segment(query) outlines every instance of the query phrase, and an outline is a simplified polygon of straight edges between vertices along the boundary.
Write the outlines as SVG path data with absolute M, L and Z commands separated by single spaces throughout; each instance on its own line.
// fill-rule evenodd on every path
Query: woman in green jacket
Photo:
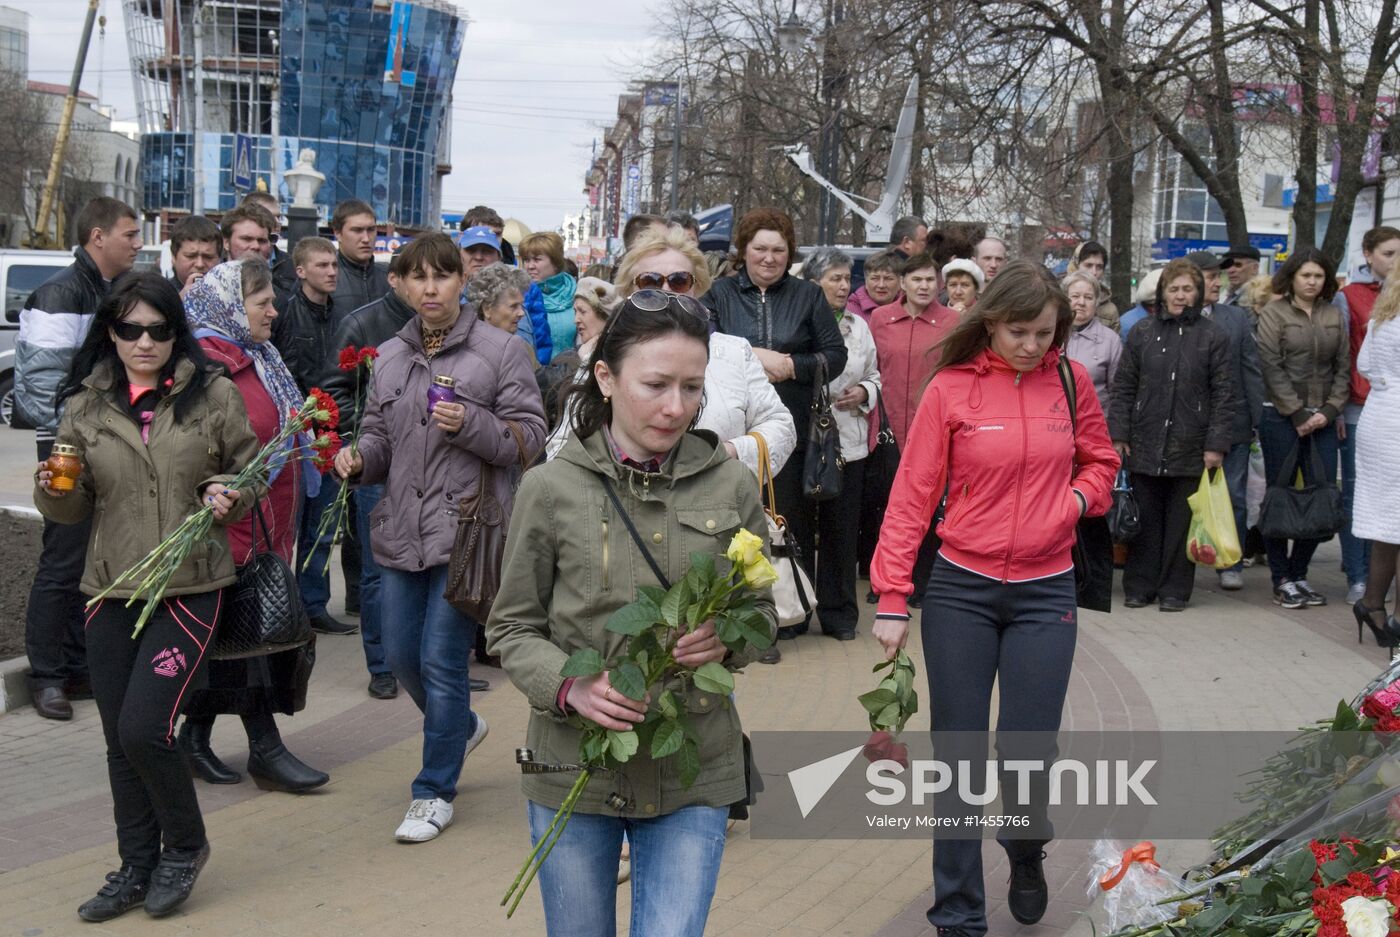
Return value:
M 80 590 L 87 596 L 98 595 L 206 503 L 212 505 L 217 525 L 173 575 L 158 609 L 137 635 L 132 630 L 145 602 L 125 605 L 138 583 L 124 583 L 87 613 L 86 638 L 93 691 L 105 735 L 121 868 L 107 876 L 107 884 L 77 912 L 85 921 L 107 921 L 143 903 L 150 916 L 165 916 L 186 900 L 210 851 L 191 776 L 176 745 L 175 724 L 182 706 L 203 678 L 207 649 L 220 613 L 222 588 L 235 582 L 235 569 L 224 527 L 243 516 L 255 493 L 227 488 L 235 473 L 252 461 L 259 448 L 238 390 L 204 355 L 190 331 L 178 291 L 159 274 L 142 274 L 118 287 L 97 313 L 57 399 L 64 408 L 55 444 L 76 446 L 84 467 L 72 491 L 57 490 L 47 462 L 36 472 L 35 506 L 58 524 L 93 519 Z
M 610 317 L 599 338 L 587 379 L 575 391 L 573 434 L 554 460 L 525 473 L 512 517 L 501 581 L 512 586 L 498 597 L 488 625 L 489 648 L 532 705 L 527 743 L 538 763 L 577 764 L 581 717 L 610 730 L 624 731 L 643 719 L 647 703 L 631 701 L 612 688 L 608 674 L 566 680 L 559 672 L 572 652 L 591 647 L 607 658 L 624 651 L 628 638 L 604 629 L 613 613 L 636 598 L 639 586 L 659 586 L 643 548 L 672 581 L 684 576 L 694 551 L 720 555 L 741 526 L 766 538 L 766 522 L 752 473 L 729 455 L 714 434 L 692 430 L 703 398 L 709 334 L 705 310 L 688 297 L 647 290 L 633 295 Z M 746 797 L 741 725 L 731 698 L 690 688 L 686 693 L 690 725 L 698 736 L 701 770 L 691 787 L 682 785 L 674 758 L 655 762 L 642 750 L 618 774 L 603 774 L 586 789 L 562 837 L 539 872 L 548 933 L 554 937 L 611 937 L 616 931 L 616 868 L 624 834 L 631 844 L 634 882 L 631 933 L 648 937 L 700 934 L 704 928 L 724 846 L 728 806 Z M 532 839 L 539 841 L 575 779 L 573 771 L 527 774 L 524 782 Z M 728 657 L 710 622 L 678 639 L 676 662 L 690 668 L 714 661 L 741 667 L 754 653 Z M 638 534 L 635 539 L 605 487 L 609 484 Z M 759 606 L 773 628 L 773 605 L 765 592 Z

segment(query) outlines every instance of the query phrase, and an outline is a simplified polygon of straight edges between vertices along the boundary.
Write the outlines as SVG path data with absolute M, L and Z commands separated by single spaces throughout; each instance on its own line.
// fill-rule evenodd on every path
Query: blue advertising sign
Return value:
M 1190 252 L 1208 250 L 1223 253 L 1231 247 L 1227 240 L 1216 240 L 1173 238 L 1163 238 L 1152 242 L 1152 260 L 1160 262 L 1183 256 Z M 1262 252 L 1280 254 L 1287 250 L 1287 234 L 1249 234 L 1249 244 Z
M 233 168 L 233 180 L 235 189 L 251 191 L 254 184 L 254 146 L 253 137 L 245 134 L 235 134 L 235 142 Z

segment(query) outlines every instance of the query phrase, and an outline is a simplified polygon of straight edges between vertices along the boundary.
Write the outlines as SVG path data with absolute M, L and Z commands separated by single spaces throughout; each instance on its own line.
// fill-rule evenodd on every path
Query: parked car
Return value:
M 35 289 L 59 271 L 74 262 L 71 252 L 4 249 L 0 251 L 0 282 L 3 286 L 4 315 L 0 322 L 0 423 L 10 425 L 13 401 L 15 344 L 19 328 L 20 313 L 25 302 Z

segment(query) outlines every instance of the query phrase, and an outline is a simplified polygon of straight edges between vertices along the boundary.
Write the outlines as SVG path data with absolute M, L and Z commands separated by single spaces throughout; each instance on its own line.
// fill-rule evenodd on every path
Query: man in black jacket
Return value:
M 331 225 L 337 242 L 339 271 L 336 288 L 332 295 L 335 307 L 348 313 L 384 297 L 391 290 L 386 271 L 374 258 L 374 244 L 377 230 L 374 210 L 366 203 L 355 198 L 339 203 L 332 214 Z
M 282 208 L 270 192 L 249 192 L 243 199 L 243 205 L 258 205 L 272 217 L 272 228 L 267 232 L 268 240 L 267 265 L 272 271 L 272 287 L 280 300 L 296 292 L 297 285 L 296 261 L 277 244 L 282 238 Z
M 277 298 L 278 313 L 272 327 L 272 340 L 304 395 L 309 392 L 323 374 L 325 363 L 336 356 L 331 339 L 342 317 L 331 301 L 338 274 L 335 246 L 319 236 L 300 239 L 292 258 L 298 282 L 296 291 Z M 336 500 L 339 487 L 331 473 L 323 476 L 317 497 L 303 500 L 300 514 L 297 555 L 298 585 L 313 629 L 324 634 L 354 634 L 357 626 L 340 622 L 329 615 L 326 607 L 330 597 L 330 582 L 326 567 L 332 544 L 333 531 L 317 537 L 322 516 Z M 358 564 L 354 564 L 355 587 L 358 591 Z
M 1231 423 L 1231 447 L 1226 454 L 1223 467 L 1235 517 L 1239 542 L 1243 547 L 1247 530 L 1247 512 L 1246 497 L 1250 448 L 1255 431 L 1262 416 L 1264 390 L 1259 353 L 1248 313 L 1238 306 L 1221 303 L 1207 303 L 1202 306 L 1202 315 L 1213 320 L 1227 335 L 1235 401 Z M 1198 267 L 1207 281 L 1220 275 L 1223 260 L 1208 250 L 1188 253 L 1186 258 Z M 1233 591 L 1243 588 L 1243 560 L 1234 566 L 1218 571 L 1221 589 Z
M 101 196 L 87 203 L 75 219 L 80 242 L 73 264 L 51 277 L 29 296 L 22 311 L 15 352 L 15 389 L 13 426 L 35 430 L 39 460 L 49 458 L 58 424 L 57 395 L 92 319 L 116 279 L 132 268 L 143 243 L 136 211 L 116 199 Z M 31 667 L 28 684 L 37 713 L 46 718 L 66 720 L 73 716 L 67 693 L 87 684 L 82 597 L 79 590 L 91 522 L 67 525 L 44 521 L 42 551 L 29 596 L 26 619 L 26 649 Z
M 169 244 L 173 273 L 170 281 L 183 295 L 193 278 L 201 276 L 221 261 L 221 235 L 218 226 L 204 216 L 193 215 L 180 220 L 171 230 Z

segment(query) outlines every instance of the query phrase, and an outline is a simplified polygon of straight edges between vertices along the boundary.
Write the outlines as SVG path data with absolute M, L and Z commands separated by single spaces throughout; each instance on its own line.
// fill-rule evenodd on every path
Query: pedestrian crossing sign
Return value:
M 238 133 L 235 137 L 235 147 L 233 167 L 234 188 L 249 192 L 253 186 L 253 137 Z

